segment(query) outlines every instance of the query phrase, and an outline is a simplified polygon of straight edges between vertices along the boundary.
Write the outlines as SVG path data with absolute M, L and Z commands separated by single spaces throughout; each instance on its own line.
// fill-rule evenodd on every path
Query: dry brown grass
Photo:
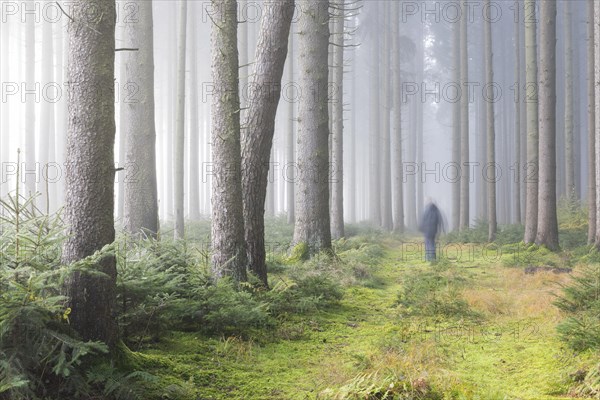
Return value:
M 554 294 L 559 292 L 561 284 L 567 283 L 570 279 L 570 274 L 558 274 L 551 272 L 543 271 L 532 274 L 526 274 L 520 269 L 501 268 L 496 270 L 497 274 L 494 278 L 482 283 L 481 286 L 465 289 L 463 293 L 464 298 L 473 308 L 491 316 L 509 316 L 513 318 L 530 318 L 541 317 L 555 319 L 559 319 L 559 311 L 552 304 L 555 298 Z

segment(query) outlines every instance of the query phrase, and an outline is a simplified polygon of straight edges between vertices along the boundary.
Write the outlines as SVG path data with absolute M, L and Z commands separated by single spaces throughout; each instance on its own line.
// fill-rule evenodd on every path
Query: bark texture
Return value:
M 331 234 L 333 239 L 338 239 L 345 236 L 344 227 L 344 199 L 343 195 L 344 183 L 343 147 L 344 131 L 343 115 L 344 97 L 344 84 L 343 80 L 344 70 L 344 14 L 345 0 L 334 0 L 332 3 L 334 19 L 333 23 L 334 31 L 332 35 L 333 51 L 333 80 L 332 127 L 332 157 L 331 164 L 334 169 L 332 174 L 331 211 Z
M 156 139 L 155 120 L 153 34 L 153 24 L 152 1 L 142 0 L 137 0 L 138 22 L 126 24 L 125 47 L 139 49 L 128 53 L 125 58 L 126 68 L 126 79 L 125 88 L 139 88 L 136 95 L 121 107 L 125 115 L 123 119 L 125 126 L 125 174 L 120 175 L 124 181 L 124 197 L 125 201 L 123 218 L 125 230 L 134 235 L 142 233 L 155 238 L 159 228 L 158 211 L 155 143 Z
M 305 0 L 296 2 L 302 6 L 299 21 L 299 66 L 300 72 L 299 85 L 303 94 L 299 103 L 297 152 L 299 176 L 297 189 L 296 216 L 293 244 L 297 245 L 304 244 L 309 255 L 315 254 L 321 251 L 330 251 L 331 247 L 330 221 L 328 204 L 329 192 L 328 110 L 327 103 L 328 72 L 329 12 L 329 1 L 317 0 Z
M 174 171 L 174 198 L 175 220 L 175 227 L 174 234 L 176 239 L 184 237 L 184 171 L 185 115 L 185 93 L 186 95 L 185 82 L 186 51 L 187 29 L 187 0 L 180 0 L 179 19 L 178 51 L 177 60 L 177 89 L 176 112 L 176 126 L 173 153 Z
M 538 228 L 535 243 L 539 245 L 544 245 L 550 249 L 555 250 L 559 248 L 556 202 L 556 122 L 555 118 L 556 100 L 556 14 L 557 6 L 555 0 L 542 0 L 540 6 L 540 15 L 541 26 L 540 33 L 540 64 L 539 89 L 540 101 L 539 118 L 540 124 L 539 147 L 539 189 Z
M 113 215 L 114 209 L 114 143 L 115 133 L 114 110 L 114 73 L 115 27 L 116 13 L 114 0 L 78 0 L 71 7 L 73 20 L 69 22 L 69 48 L 68 77 L 70 84 L 68 95 L 68 111 L 65 216 L 68 237 L 63 248 L 63 263 L 71 263 L 91 255 L 105 245 L 113 242 L 115 236 Z M 116 265 L 114 256 L 107 256 L 95 267 L 106 275 L 100 276 L 77 272 L 72 275 L 66 284 L 66 294 L 72 311 L 70 315 L 71 326 L 86 340 L 100 340 L 112 347 L 116 342 L 116 326 L 113 315 L 115 299 Z M 94 18 L 89 15 L 90 6 L 97 11 Z
M 525 100 L 527 103 L 527 163 L 525 169 L 526 191 L 526 209 L 524 242 L 529 244 L 534 242 L 537 234 L 538 208 L 538 189 L 539 155 L 538 142 L 539 144 L 538 127 L 538 103 L 539 99 L 537 75 L 537 26 L 536 5 L 535 0 L 526 0 L 524 7 L 526 67 L 526 85 Z
M 496 203 L 496 179 L 495 174 L 486 176 L 488 191 L 488 202 L 487 200 L 488 209 L 487 213 L 488 219 L 488 239 L 490 242 L 495 240 L 497 228 Z M 495 126 L 494 103 L 490 100 L 486 101 L 487 129 L 487 165 L 492 166 L 491 170 L 495 172 L 496 163 L 495 142 Z M 492 31 L 490 18 L 487 18 L 484 22 L 485 57 L 486 85 L 490 85 L 494 82 L 493 71 Z M 487 7 L 489 8 L 490 0 L 486 0 Z M 488 93 L 488 98 L 493 98 L 492 94 Z
M 268 285 L 265 255 L 264 229 L 265 198 L 267 189 L 270 159 L 274 133 L 276 115 L 281 92 L 281 82 L 288 49 L 288 38 L 294 10 L 294 0 L 282 0 L 265 4 L 264 13 L 257 43 L 255 68 L 250 80 L 251 93 L 249 97 L 247 118 L 242 137 L 242 179 L 244 206 L 245 237 L 247 248 L 247 257 L 249 269 L 257 275 L 266 287 Z
M 595 136 L 595 114 L 596 110 L 595 103 L 595 78 L 594 74 L 595 68 L 595 53 L 596 51 L 594 41 L 596 27 L 594 21 L 594 0 L 588 0 L 587 4 L 588 20 L 588 25 L 587 29 L 588 37 L 588 99 L 588 243 L 594 243 L 596 234 L 596 183 Z
M 215 12 L 212 16 L 211 45 L 212 57 L 212 76 L 214 88 L 212 99 L 212 150 L 213 164 L 212 187 L 212 222 L 211 226 L 212 236 L 212 268 L 215 279 L 230 275 L 235 282 L 246 281 L 246 249 L 244 237 L 241 171 L 240 118 L 240 105 L 238 85 L 239 77 L 237 43 L 237 21 L 236 16 L 237 4 L 236 0 L 212 0 L 212 6 Z

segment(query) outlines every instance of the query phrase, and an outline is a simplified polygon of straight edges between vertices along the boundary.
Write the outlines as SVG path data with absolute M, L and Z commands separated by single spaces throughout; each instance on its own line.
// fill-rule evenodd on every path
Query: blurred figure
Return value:
M 433 201 L 429 197 L 419 225 L 419 230 L 423 233 L 425 242 L 425 257 L 426 261 L 432 261 L 436 259 L 436 254 L 435 243 L 437 235 L 444 230 L 444 224 L 443 217 L 439 209 Z

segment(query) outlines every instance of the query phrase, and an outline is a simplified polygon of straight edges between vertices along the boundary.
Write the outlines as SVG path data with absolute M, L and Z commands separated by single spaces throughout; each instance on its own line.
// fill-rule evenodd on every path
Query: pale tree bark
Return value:
M 305 94 L 300 100 L 298 114 L 298 141 L 297 154 L 300 177 L 297 185 L 296 220 L 293 245 L 306 244 L 309 255 L 331 250 L 331 239 L 328 200 L 329 196 L 328 123 L 327 96 L 328 76 L 327 57 L 329 37 L 329 0 L 305 0 L 297 3 L 302 5 L 299 23 L 299 67 L 300 73 L 299 86 Z
M 370 76 L 369 97 L 369 154 L 369 210 L 370 222 L 375 226 L 381 226 L 380 179 L 380 165 L 379 161 L 380 135 L 380 112 L 379 95 L 380 91 L 379 70 L 379 45 L 375 30 L 371 30 L 370 44 L 371 48 L 369 78 Z M 373 9 L 374 20 L 379 26 L 379 4 L 375 2 L 370 5 Z
M 469 182 L 470 172 L 468 167 L 469 159 L 469 101 L 467 89 L 468 75 L 468 63 L 467 22 L 467 8 L 465 4 L 461 3 L 462 16 L 460 22 L 460 80 L 462 91 L 461 101 L 460 136 L 460 162 L 461 166 L 460 185 L 460 211 L 459 230 L 462 231 L 468 229 L 470 224 L 469 211 Z
M 152 1 L 144 0 L 135 0 L 138 12 L 138 21 L 126 24 L 126 47 L 137 49 L 126 54 L 126 88 L 132 85 L 138 94 L 123 105 L 126 142 L 126 173 L 123 177 L 125 181 L 124 227 L 127 232 L 136 235 L 142 233 L 151 237 L 155 237 L 159 229 L 156 166 L 156 151 L 155 147 L 156 137 L 155 119 L 154 78 L 153 23 Z
M 423 137 L 424 133 L 423 128 L 423 124 L 424 102 L 422 98 L 416 102 L 415 116 L 416 130 L 415 128 L 416 153 L 415 158 L 418 171 L 416 182 L 416 214 L 419 219 L 423 212 L 424 204 L 424 192 L 423 194 L 424 179 L 425 175 L 422 170 L 424 168 L 423 159 Z M 419 38 L 417 41 L 417 56 L 416 64 L 417 82 L 420 86 L 425 82 L 424 78 L 425 62 L 425 54 L 424 39 L 425 41 L 424 28 L 425 24 L 421 23 L 419 26 Z
M 515 125 L 515 144 L 514 193 L 514 209 L 515 221 L 517 224 L 521 224 L 521 171 L 520 166 L 521 144 L 521 115 L 520 90 L 521 86 L 520 73 L 521 66 L 520 47 L 520 21 L 518 17 L 514 24 L 514 33 L 515 39 L 514 43 L 515 51 L 515 82 L 517 97 L 515 100 L 514 127 Z M 520 2 L 515 2 L 515 7 L 520 7 Z M 517 15 L 521 15 L 519 8 L 516 8 L 517 12 Z M 485 21 L 486 25 L 491 22 Z
M 382 6 L 383 16 L 383 34 L 380 43 L 380 76 L 381 82 L 378 87 L 381 97 L 380 101 L 381 107 L 380 115 L 381 121 L 381 132 L 380 149 L 381 191 L 379 194 L 381 201 L 381 226 L 384 231 L 392 231 L 393 227 L 392 209 L 391 172 L 391 153 L 390 130 L 390 113 L 391 109 L 390 104 L 390 47 L 390 8 L 391 2 L 383 2 Z
M 462 92 L 459 99 L 453 105 L 452 149 L 452 162 L 457 168 L 458 172 L 458 176 L 451 178 L 452 190 L 452 229 L 458 231 L 460 224 L 460 191 L 461 181 L 460 174 L 461 166 L 460 153 L 461 123 L 461 104 L 464 93 L 461 82 L 461 75 L 460 36 L 460 22 L 455 22 L 453 28 L 453 81 Z M 410 197 L 410 188 L 407 189 Z
M 488 211 L 488 239 L 490 242 L 495 240 L 497 231 L 496 200 L 496 182 L 495 173 L 496 169 L 495 136 L 495 126 L 494 103 L 489 99 L 495 97 L 488 92 L 488 100 L 486 101 L 487 129 L 487 164 L 494 173 L 492 176 L 487 175 Z M 491 18 L 485 18 L 484 24 L 485 56 L 486 86 L 490 88 L 494 81 L 493 70 L 493 56 L 492 37 Z M 486 0 L 486 5 L 489 9 L 490 0 Z
M 55 155 L 54 151 L 55 141 L 55 103 L 47 99 L 43 99 L 40 108 L 40 134 L 38 144 L 38 155 L 37 159 L 40 174 L 37 180 L 37 191 L 40 195 L 38 205 L 40 209 L 49 214 L 51 209 L 51 201 L 54 205 L 54 184 L 49 183 L 48 176 L 49 161 L 54 161 Z M 52 24 L 48 21 L 42 21 L 42 30 L 43 34 L 42 41 L 42 80 L 41 85 L 46 85 L 53 82 L 53 49 Z
M 565 64 L 565 108 L 564 112 L 565 124 L 564 132 L 565 142 L 565 169 L 566 197 L 569 199 L 576 199 L 574 148 L 574 110 L 573 106 L 574 100 L 573 93 L 574 95 L 573 58 L 572 17 L 571 2 L 568 1 L 564 3 L 564 13 L 565 23 L 564 27 L 565 35 L 565 40 L 564 44 L 565 48 L 564 60 Z
M 200 137 L 199 118 L 198 81 L 197 54 L 197 38 L 196 23 L 191 23 L 190 29 L 189 52 L 190 87 L 189 90 L 189 114 L 189 178 L 189 220 L 196 221 L 200 219 L 200 189 L 199 185 L 200 173 L 200 150 L 199 143 Z M 194 3 L 191 3 L 190 8 L 194 10 Z M 195 15 L 193 11 L 191 14 Z
M 36 191 L 36 154 L 35 129 L 36 115 L 35 104 L 37 95 L 35 76 L 35 50 L 36 46 L 35 39 L 35 13 L 30 14 L 25 14 L 26 21 L 25 30 L 25 41 L 26 45 L 25 52 L 25 64 L 26 86 L 29 92 L 26 96 L 25 113 L 25 168 L 21 170 L 26 192 L 25 197 L 35 195 Z M 35 0 L 29 0 L 22 5 L 34 9 Z
M 62 261 L 68 264 L 89 256 L 114 240 L 114 145 L 115 133 L 114 110 L 115 0 L 78 0 L 73 3 L 71 9 L 68 73 L 70 85 L 68 93 L 68 107 L 69 111 L 67 157 L 65 176 L 66 184 L 65 222 L 67 227 L 67 239 L 63 247 Z M 116 344 L 117 329 L 113 314 L 115 300 L 116 268 L 115 257 L 107 254 L 95 268 L 105 275 L 94 275 L 82 272 L 73 272 L 66 284 L 67 305 L 72 309 L 70 324 L 85 340 L 100 340 L 112 347 Z M 92 6 L 102 18 L 90 19 L 88 12 Z M 106 88 L 98 92 L 97 88 Z
M 343 195 L 344 185 L 343 151 L 344 127 L 343 119 L 344 97 L 344 84 L 343 80 L 344 72 L 344 42 L 345 0 L 332 0 L 332 8 L 334 32 L 332 33 L 333 53 L 333 80 L 334 96 L 332 104 L 332 157 L 331 164 L 333 168 L 332 179 L 331 206 L 331 234 L 333 239 L 338 239 L 345 236 L 344 227 L 344 199 Z
M 600 202 L 598 199 L 598 189 L 600 186 L 600 107 L 600 5 L 595 1 L 594 10 L 594 70 L 595 100 L 594 104 L 595 110 L 595 167 L 596 180 L 595 184 L 596 190 L 596 226 L 595 245 L 596 249 L 600 250 Z
M 212 6 L 215 12 L 212 16 L 211 46 L 212 60 L 212 79 L 214 87 L 212 98 L 212 155 L 213 159 L 212 192 L 212 222 L 211 226 L 212 252 L 212 268 L 215 279 L 230 275 L 235 282 L 245 281 L 247 277 L 246 272 L 246 248 L 244 237 L 241 171 L 240 118 L 239 114 L 240 106 L 238 81 L 239 77 L 239 66 L 237 44 L 237 21 L 236 17 L 237 5 L 236 0 L 212 0 Z
M 520 24 L 520 41 L 519 45 L 520 49 L 520 57 L 521 61 L 519 69 L 520 79 L 520 86 L 518 92 L 518 98 L 521 110 L 520 113 L 520 136 L 521 140 L 519 162 L 520 177 L 521 207 L 521 222 L 524 226 L 526 220 L 527 198 L 527 178 L 526 174 L 527 156 L 527 145 L 528 135 L 527 124 L 528 118 L 527 109 L 526 92 L 524 89 L 526 85 L 526 68 L 525 45 L 525 33 L 524 24 Z M 521 6 L 520 11 L 523 15 L 525 9 Z
M 0 138 L 1 142 L 0 155 L 2 161 L 5 162 L 9 160 L 9 132 L 10 126 L 9 121 L 11 120 L 9 110 L 9 106 L 8 101 L 2 101 L 0 105 L 1 119 L 1 123 Z M 0 82 L 9 82 L 10 77 L 8 60 L 10 24 L 8 22 L 0 24 L 1 43 L 0 58 L 1 56 L 0 67 Z M 9 183 L 4 181 L 4 185 L 0 185 L 0 196 L 3 197 L 9 192 Z
M 186 92 L 185 79 L 186 55 L 187 25 L 187 0 L 180 0 L 179 19 L 178 18 L 179 25 L 177 67 L 177 89 L 176 112 L 176 126 L 173 151 L 174 173 L 174 192 L 175 226 L 174 235 L 176 239 L 184 238 L 184 159 L 185 127 L 185 96 Z
M 539 190 L 538 229 L 535 241 L 537 245 L 544 245 L 550 249 L 555 250 L 559 248 L 556 202 L 556 122 L 555 118 L 556 96 L 556 2 L 552 0 L 542 0 L 540 6 L 540 19 L 541 23 L 540 36 L 539 94 L 540 100 L 539 119 L 540 123 L 539 148 Z
M 538 126 L 538 105 L 539 99 L 537 73 L 538 64 L 537 59 L 537 24 L 536 5 L 535 0 L 525 0 L 524 9 L 525 37 L 526 81 L 525 93 L 527 105 L 527 162 L 525 170 L 526 187 L 527 191 L 526 200 L 526 210 L 524 242 L 529 244 L 534 242 L 537 234 L 538 216 L 538 187 L 539 165 L 539 152 L 538 145 L 539 141 Z
M 595 242 L 596 230 L 596 164 L 595 133 L 596 125 L 595 114 L 596 110 L 595 101 L 595 59 L 595 31 L 596 29 L 594 19 L 594 0 L 588 0 L 587 4 L 588 22 L 588 42 L 587 46 L 588 58 L 588 156 L 588 244 Z
M 295 114 L 295 100 L 291 98 L 286 98 L 288 118 L 287 125 L 287 150 L 286 148 L 287 163 L 284 176 L 286 182 L 287 198 L 287 224 L 293 224 L 295 220 L 295 176 L 290 172 L 295 170 L 295 126 L 294 122 Z M 294 84 L 294 33 L 290 27 L 288 51 L 286 64 L 288 69 L 288 84 Z
M 394 201 L 393 206 L 393 231 L 401 235 L 404 231 L 404 212 L 403 189 L 403 168 L 402 145 L 402 118 L 401 107 L 402 101 L 401 78 L 401 58 L 399 49 L 400 37 L 399 25 L 401 20 L 401 12 L 400 3 L 396 1 L 392 3 L 391 19 L 392 17 L 392 61 L 391 65 L 392 77 L 392 147 L 394 155 L 393 174 L 393 197 Z M 352 96 L 356 96 L 355 91 Z
M 284 0 L 265 4 L 256 50 L 256 60 L 250 86 L 254 90 L 249 98 L 247 119 L 242 137 L 242 180 L 244 207 L 244 218 L 248 265 L 250 270 L 257 275 L 264 285 L 268 287 L 264 237 L 264 208 L 268 179 L 270 155 L 273 142 L 276 115 L 281 93 L 281 84 L 288 47 L 288 40 L 294 9 L 294 0 Z

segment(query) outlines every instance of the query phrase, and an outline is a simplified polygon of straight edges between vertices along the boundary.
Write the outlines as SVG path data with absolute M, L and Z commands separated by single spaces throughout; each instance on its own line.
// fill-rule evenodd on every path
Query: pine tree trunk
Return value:
M 187 25 L 187 0 L 180 0 L 178 45 L 177 68 L 177 77 L 176 126 L 173 152 L 174 172 L 174 190 L 175 226 L 174 235 L 176 239 L 184 238 L 184 155 L 185 133 L 185 97 L 186 91 L 185 80 Z
M 196 38 L 197 36 L 196 24 L 192 23 L 190 27 L 189 59 L 190 77 L 190 97 L 189 108 L 190 112 L 189 139 L 189 220 L 196 221 L 200 219 L 200 189 L 199 185 L 200 175 L 200 131 L 198 90 L 198 77 L 197 56 L 198 46 Z M 191 5 L 192 12 L 190 13 L 194 16 L 196 11 L 193 2 Z
M 488 240 L 491 242 L 495 240 L 497 228 L 496 205 L 496 183 L 495 174 L 491 176 L 487 173 L 488 213 Z M 495 172 L 496 164 L 495 141 L 495 126 L 494 103 L 491 101 L 486 101 L 487 108 L 486 112 L 487 116 L 487 165 L 492 166 L 491 170 Z M 493 55 L 492 38 L 491 21 L 488 17 L 484 22 L 485 26 L 484 38 L 485 42 L 485 59 L 486 81 L 486 86 L 490 87 L 494 81 L 493 70 Z M 486 0 L 487 7 L 489 8 L 490 0 Z
M 242 182 L 243 190 L 245 235 L 249 269 L 259 277 L 264 285 L 268 286 L 265 254 L 264 231 L 264 209 L 268 178 L 270 157 L 273 141 L 276 114 L 280 97 L 282 77 L 288 49 L 288 40 L 294 9 L 294 0 L 286 0 L 267 4 L 259 35 L 256 51 L 256 62 L 251 81 L 251 88 L 261 88 L 249 98 L 247 119 L 242 139 Z
M 538 125 L 538 106 L 539 98 L 537 74 L 537 24 L 536 5 L 535 0 L 525 0 L 524 11 L 525 24 L 526 70 L 526 91 L 525 93 L 527 105 L 527 162 L 525 170 L 526 187 L 527 191 L 526 202 L 526 210 L 524 242 L 529 244 L 534 242 L 537 234 L 538 216 L 538 187 L 539 165 L 539 151 L 538 146 L 539 142 Z
M 404 231 L 404 212 L 403 189 L 403 169 L 402 146 L 402 120 L 401 107 L 402 101 L 401 78 L 401 57 L 399 48 L 400 38 L 400 33 L 399 26 L 401 19 L 401 10 L 399 2 L 392 2 L 392 64 L 391 68 L 392 74 L 392 147 L 394 154 L 393 175 L 393 196 L 394 200 L 393 209 L 393 231 L 401 235 Z M 354 91 L 353 96 L 357 96 Z
M 344 14 L 345 0 L 332 0 L 334 33 L 332 34 L 333 52 L 333 78 L 334 96 L 332 104 L 332 157 L 331 164 L 334 170 L 331 175 L 332 181 L 331 204 L 331 234 L 333 239 L 338 239 L 345 236 L 344 227 L 344 200 L 343 193 L 344 187 L 343 142 L 344 126 L 343 121 L 344 113 L 344 96 L 343 92 L 344 88 L 343 80 L 344 70 Z
M 371 49 L 369 78 L 370 76 L 369 97 L 369 147 L 370 151 L 369 160 L 370 165 L 369 172 L 369 200 L 370 222 L 375 226 L 381 226 L 381 208 L 380 195 L 381 191 L 380 184 L 380 112 L 379 93 L 380 95 L 379 66 L 380 61 L 379 52 L 379 44 L 374 31 L 371 31 L 370 45 Z M 374 14 L 378 21 L 379 3 L 372 2 L 371 6 L 374 10 Z
M 564 10 L 565 24 L 564 28 L 565 34 L 565 111 L 565 166 L 566 198 L 571 199 L 576 199 L 575 184 L 574 137 L 574 111 L 573 107 L 574 99 L 573 95 L 574 93 L 573 85 L 574 81 L 573 72 L 573 46 L 571 21 L 572 17 L 571 2 L 564 2 Z
M 297 154 L 300 177 L 297 188 L 296 221 L 293 241 L 294 245 L 305 244 L 310 256 L 322 251 L 331 251 L 330 221 L 328 208 L 329 190 L 328 112 L 327 107 L 328 65 L 327 67 L 329 34 L 329 1 L 317 0 L 303 0 L 299 22 L 299 67 L 300 73 L 299 86 L 304 94 L 300 100 L 298 114 L 298 141 Z
M 212 16 L 211 46 L 212 52 L 212 77 L 214 88 L 212 99 L 212 155 L 213 159 L 212 192 L 212 267 L 215 278 L 230 276 L 237 282 L 246 281 L 246 247 L 244 239 L 241 168 L 240 121 L 239 111 L 240 107 L 238 82 L 239 76 L 239 68 L 237 42 L 236 0 L 211 0 L 215 12 Z
M 515 110 L 514 116 L 515 136 L 514 142 L 515 146 L 514 181 L 514 209 L 515 221 L 517 224 L 521 224 L 521 173 L 520 165 L 521 143 L 521 105 L 519 99 L 519 94 L 514 104 Z M 514 42 L 515 52 L 515 84 L 517 93 L 520 93 L 521 82 L 520 79 L 520 69 L 521 65 L 520 52 L 520 22 L 518 18 L 514 24 L 515 44 Z M 519 8 L 519 3 L 517 2 L 514 4 Z M 517 7 L 517 15 L 521 15 Z
M 37 191 L 40 195 L 38 204 L 41 210 L 46 213 L 50 213 L 50 202 L 53 197 L 50 193 L 54 194 L 54 185 L 49 182 L 47 178 L 48 164 L 50 160 L 54 161 L 55 121 L 54 115 L 55 107 L 54 103 L 50 101 L 42 101 L 40 109 L 40 133 L 38 145 L 38 153 L 37 162 L 39 166 L 38 170 L 41 174 L 37 178 Z M 44 66 L 42 69 L 42 85 L 46 85 L 53 82 L 53 49 L 52 24 L 48 21 L 42 21 L 42 61 Z
M 452 140 L 452 163 L 457 167 L 458 175 L 452 182 L 452 229 L 458 231 L 460 224 L 460 188 L 461 184 L 460 173 L 461 167 L 460 152 L 461 122 L 461 102 L 460 100 L 453 103 L 453 117 Z M 461 83 L 461 77 L 460 33 L 460 22 L 455 22 L 453 28 L 453 81 L 462 90 L 461 97 L 464 96 L 464 90 Z M 408 193 L 410 194 L 410 188 L 407 188 Z
M 596 191 L 596 223 L 595 246 L 600 251 L 600 202 L 598 199 L 598 189 L 600 186 L 600 83 L 600 5 L 595 1 L 594 12 L 594 73 L 595 95 L 595 101 L 594 105 L 595 109 L 595 172 L 596 181 L 595 183 Z
M 153 25 L 152 1 L 142 0 L 137 0 L 138 19 L 136 23 L 126 24 L 126 47 L 139 49 L 136 51 L 128 52 L 126 56 L 127 74 L 127 82 L 134 82 L 140 87 L 135 101 L 124 104 L 123 110 L 125 114 L 124 119 L 125 126 L 123 131 L 126 137 L 126 173 L 122 176 L 125 181 L 124 227 L 126 231 L 132 234 L 143 234 L 155 237 L 159 230 L 156 166 L 156 151 L 155 147 L 156 137 L 155 123 Z
M 35 96 L 30 94 L 26 97 L 25 110 L 25 168 L 21 170 L 25 187 L 25 197 L 29 197 L 36 194 L 36 162 L 35 123 L 36 121 Z M 35 79 L 35 50 L 36 46 L 35 39 L 35 16 L 31 14 L 26 17 L 25 34 L 25 63 L 26 85 L 28 90 L 34 90 L 36 82 Z M 22 4 L 33 9 L 34 5 L 34 0 L 30 0 Z M 39 203 L 36 200 L 35 204 Z
M 295 159 L 295 126 L 294 122 L 295 114 L 295 103 L 292 98 L 287 98 L 288 115 L 287 128 L 287 164 L 285 169 L 286 173 L 284 176 L 286 180 L 287 196 L 287 220 L 288 224 L 294 224 L 295 218 L 295 176 L 289 171 L 295 171 L 296 160 Z M 295 54 L 294 49 L 294 33 L 290 27 L 288 56 L 286 63 L 288 67 L 288 84 L 294 83 L 294 58 Z
M 68 93 L 68 142 L 67 146 L 65 222 L 67 226 L 67 239 L 63 248 L 63 262 L 68 264 L 89 256 L 114 240 L 115 236 L 113 215 L 114 209 L 114 141 L 115 137 L 114 104 L 115 17 L 116 13 L 114 0 L 77 0 L 71 8 L 73 20 L 69 22 L 69 51 L 68 74 L 72 85 Z M 66 293 L 71 310 L 70 321 L 71 327 L 79 333 L 84 340 L 100 340 L 112 347 L 116 342 L 117 332 L 113 311 L 115 301 L 116 265 L 114 256 L 106 255 L 97 266 L 97 270 L 107 275 L 100 276 L 77 272 L 72 274 L 66 284 Z M 92 5 L 103 18 L 91 20 L 86 12 Z M 100 87 L 108 90 L 94 90 Z
M 460 23 L 460 78 L 462 93 L 460 105 L 461 109 L 460 128 L 460 162 L 461 166 L 460 185 L 460 213 L 459 230 L 462 231 L 468 229 L 470 224 L 469 211 L 469 177 L 470 177 L 468 165 L 469 161 L 469 103 L 468 94 L 466 91 L 468 79 L 468 57 L 467 34 L 467 9 L 465 4 L 461 4 L 462 16 Z
M 588 66 L 588 161 L 588 244 L 594 243 L 596 234 L 596 174 L 595 133 L 596 125 L 595 114 L 596 110 L 595 105 L 595 78 L 594 74 L 595 68 L 595 31 L 596 29 L 594 19 L 594 0 L 588 0 L 587 4 L 588 20 Z
M 539 159 L 539 193 L 538 230 L 535 241 L 537 245 L 544 245 L 550 249 L 555 250 L 559 248 L 556 202 L 556 122 L 555 118 L 556 96 L 556 2 L 552 0 L 542 0 L 540 10 L 541 27 L 540 32 L 540 66 L 539 86 L 540 112 Z

